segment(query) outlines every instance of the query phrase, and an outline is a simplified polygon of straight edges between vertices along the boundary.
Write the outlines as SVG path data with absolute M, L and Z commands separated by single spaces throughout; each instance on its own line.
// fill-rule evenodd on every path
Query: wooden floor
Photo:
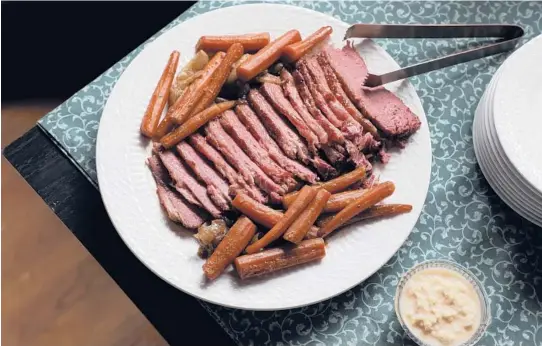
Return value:
M 167 344 L 154 328 L 103 269 L 8 162 L 2 156 L 2 237 L 1 241 L 2 269 L 2 344 L 13 346 L 136 346 L 159 346 Z M 31 128 L 40 117 L 53 108 L 54 104 L 2 108 L 2 148 Z

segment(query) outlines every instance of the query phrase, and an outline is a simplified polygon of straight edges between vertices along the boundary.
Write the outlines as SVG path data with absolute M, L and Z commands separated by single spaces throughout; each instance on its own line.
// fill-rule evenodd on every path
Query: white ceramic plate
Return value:
M 542 155 L 540 133 L 542 126 L 542 83 L 542 70 L 539 65 L 542 60 L 542 34 L 521 47 L 510 56 L 503 65 L 501 80 L 495 91 L 494 118 L 496 133 L 506 155 L 523 178 L 523 180 L 540 193 L 542 193 Z
M 346 228 L 330 239 L 326 257 L 320 262 L 284 271 L 270 277 L 241 282 L 231 268 L 213 283 L 206 283 L 202 274 L 202 260 L 196 256 L 197 244 L 189 232 L 174 233 L 172 228 L 178 228 L 166 220 L 155 192 L 155 183 L 144 162 L 150 153 L 150 144 L 139 136 L 140 121 L 153 90 L 171 51 L 176 48 L 182 54 L 180 67 L 191 58 L 198 38 L 205 34 L 229 34 L 266 31 L 275 37 L 295 27 L 304 37 L 324 25 L 331 25 L 334 29 L 331 41 L 337 46 L 343 46 L 342 38 L 348 25 L 327 15 L 296 7 L 272 4 L 257 4 L 225 8 L 200 15 L 176 26 L 147 46 L 133 61 L 118 81 L 109 98 L 101 119 L 97 142 L 97 170 L 100 189 L 106 208 L 115 227 L 128 247 L 148 268 L 175 287 L 200 299 L 225 306 L 253 310 L 277 310 L 307 305 L 338 295 L 366 279 L 384 265 L 402 245 L 412 230 L 422 209 L 427 194 L 431 167 L 431 147 L 427 120 L 415 89 L 407 82 L 389 85 L 421 119 L 422 126 L 402 153 L 393 155 L 391 162 L 382 170 L 382 180 L 392 180 L 396 185 L 396 192 L 388 201 L 413 204 L 412 212 L 400 216 Z M 380 47 L 367 39 L 358 46 L 372 72 L 394 71 L 399 65 Z
M 496 87 L 500 81 L 501 73 L 501 69 L 499 69 L 488 86 L 477 108 L 475 121 L 473 125 L 473 135 L 474 147 L 476 155 L 483 173 L 491 186 L 503 201 L 521 216 L 534 223 L 540 225 L 542 222 L 538 205 L 540 204 L 531 194 L 525 192 L 527 189 L 524 184 L 518 173 L 506 165 L 498 150 L 492 137 L 491 131 L 493 114 L 492 109 L 494 94 Z

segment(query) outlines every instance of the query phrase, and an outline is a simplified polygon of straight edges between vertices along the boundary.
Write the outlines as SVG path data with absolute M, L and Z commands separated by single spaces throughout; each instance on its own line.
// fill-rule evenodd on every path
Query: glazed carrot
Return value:
M 323 188 L 332 193 L 340 192 L 344 190 L 351 185 L 357 182 L 366 178 L 366 172 L 364 167 L 359 167 L 354 170 L 341 176 L 318 185 L 313 186 L 318 189 Z M 283 203 L 285 206 L 291 204 L 292 201 L 299 192 L 297 191 L 284 195 L 283 198 Z
M 232 206 L 240 212 L 245 215 L 255 222 L 268 228 L 271 228 L 285 215 L 281 212 L 273 209 L 265 205 L 254 200 L 243 193 L 238 193 L 235 197 L 232 202 Z
M 176 129 L 165 136 L 160 141 L 164 148 L 168 149 L 174 146 L 195 132 L 209 121 L 225 111 L 234 107 L 236 103 L 235 101 L 227 101 L 218 104 L 214 104 L 190 118 L 182 125 L 176 128 Z
M 348 225 L 365 220 L 372 219 L 379 217 L 387 217 L 409 212 L 412 210 L 412 206 L 407 204 L 383 204 L 381 205 L 376 205 L 360 213 L 349 220 L 342 225 L 341 228 Z M 336 214 L 332 214 L 317 220 L 317 226 L 322 226 L 331 220 Z M 307 234 L 304 239 L 310 239 L 317 238 L 318 228 L 314 226 Z
M 342 209 L 348 204 L 355 199 L 361 196 L 367 190 L 363 189 L 357 189 L 355 190 L 351 190 L 338 193 L 331 195 L 324 208 L 323 212 L 327 213 L 340 211 Z M 289 197 L 283 199 L 283 204 L 286 210 L 291 203 L 292 203 L 293 199 L 290 195 Z
M 367 192 L 349 204 L 334 216 L 331 220 L 321 227 L 318 233 L 318 237 L 325 237 L 351 219 L 356 215 L 378 203 L 393 193 L 395 189 L 395 185 L 391 182 L 385 182 L 375 186 L 367 190 Z
M 192 114 L 198 113 L 206 108 L 215 100 L 226 81 L 232 69 L 233 64 L 239 60 L 244 53 L 242 45 L 238 43 L 234 43 L 228 50 L 220 65 L 213 76 L 211 81 L 204 94 L 193 109 Z
M 326 256 L 325 243 L 322 239 L 318 238 L 316 239 L 306 240 L 295 246 L 290 245 L 269 249 L 258 253 L 240 256 L 236 258 L 234 264 L 237 272 L 241 279 L 245 279 L 275 272 L 286 268 L 321 259 Z
M 328 201 L 324 209 L 325 213 L 337 212 L 341 210 L 353 201 L 361 196 L 368 191 L 365 189 L 355 189 L 357 190 L 352 190 L 339 193 L 333 194 Z
M 300 191 L 298 196 L 294 202 L 279 221 L 260 239 L 246 248 L 246 253 L 251 254 L 257 252 L 275 240 L 279 238 L 295 220 L 312 200 L 316 194 L 316 189 L 307 185 L 300 190 Z
M 324 189 L 320 189 L 312 201 L 301 214 L 286 231 L 283 237 L 286 240 L 296 244 L 300 243 L 308 232 L 318 217 L 322 212 L 331 195 L 331 193 Z
M 254 235 L 256 231 L 256 225 L 245 216 L 241 216 L 230 229 L 226 234 L 223 239 L 218 245 L 213 253 L 207 260 L 203 266 L 203 270 L 207 278 L 211 280 L 215 279 L 224 271 L 226 267 L 234 261 L 237 256 L 242 252 Z
M 140 128 L 140 132 L 147 137 L 153 137 L 168 99 L 170 90 L 175 74 L 180 54 L 178 51 L 173 51 L 171 54 L 154 91 L 143 118 Z
M 284 215 L 281 211 L 275 210 L 265 205 L 254 200 L 243 193 L 238 193 L 232 202 L 233 207 L 243 214 L 249 217 L 253 221 L 269 229 L 279 222 Z M 312 225 L 311 230 L 315 235 L 319 229 Z
M 246 82 L 255 77 L 266 69 L 270 67 L 273 63 L 279 59 L 285 46 L 292 44 L 301 40 L 301 36 L 298 30 L 291 30 L 274 40 L 248 59 L 237 68 L 237 74 L 239 79 Z
M 228 50 L 234 43 L 240 43 L 243 47 L 244 51 L 256 51 L 266 46 L 270 41 L 270 35 L 266 31 L 261 33 L 252 33 L 240 35 L 207 36 L 200 37 L 196 46 L 196 51 L 203 50 L 207 52 L 224 51 Z
M 320 43 L 329 37 L 333 31 L 332 27 L 328 26 L 324 26 L 319 29 L 315 32 L 301 41 L 292 44 L 285 47 L 282 54 L 285 59 L 289 62 L 294 62 L 298 60 L 302 57 L 308 52 Z
M 159 125 L 155 135 L 155 139 L 160 139 L 167 134 L 175 123 L 175 119 L 177 116 L 187 117 L 201 97 L 205 89 L 208 85 L 212 77 L 222 61 L 224 59 L 225 53 L 219 51 L 207 64 L 203 70 L 201 70 L 201 77 L 188 86 L 184 93 L 177 100 L 174 104 L 168 111 L 165 117 Z

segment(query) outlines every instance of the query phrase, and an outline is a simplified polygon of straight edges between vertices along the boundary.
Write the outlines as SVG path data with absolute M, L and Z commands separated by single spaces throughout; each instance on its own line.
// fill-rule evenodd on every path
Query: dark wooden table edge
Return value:
M 172 345 L 236 345 L 233 341 L 214 319 L 200 304 L 196 299 L 178 290 L 162 280 L 143 265 L 131 252 L 123 242 L 111 223 L 103 205 L 99 191 L 91 183 L 40 127 L 36 125 L 22 136 L 3 149 L 2 154 L 70 230 L 166 340 Z

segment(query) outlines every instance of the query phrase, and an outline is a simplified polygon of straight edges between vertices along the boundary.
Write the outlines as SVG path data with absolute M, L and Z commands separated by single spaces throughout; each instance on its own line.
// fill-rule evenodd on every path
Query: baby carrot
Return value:
M 173 51 L 170 55 L 168 61 L 156 86 L 141 123 L 140 130 L 141 133 L 149 138 L 153 136 L 160 121 L 160 118 L 167 102 L 170 90 L 174 77 L 180 55 L 179 51 Z
M 226 234 L 213 253 L 207 260 L 203 266 L 203 270 L 207 278 L 211 280 L 216 279 L 225 269 L 228 265 L 232 263 L 248 244 L 256 232 L 256 225 L 245 216 L 241 216 L 230 229 Z
M 285 47 L 283 51 L 283 57 L 289 62 L 294 62 L 298 60 L 302 57 L 317 45 L 322 42 L 330 36 L 333 30 L 331 26 L 324 26 L 319 29 L 315 32 L 303 40 L 299 42 L 294 43 Z
M 331 195 L 326 189 L 320 189 L 317 193 L 313 200 L 301 214 L 288 229 L 285 233 L 283 237 L 286 240 L 296 244 L 300 243 L 308 232 L 322 211 Z

